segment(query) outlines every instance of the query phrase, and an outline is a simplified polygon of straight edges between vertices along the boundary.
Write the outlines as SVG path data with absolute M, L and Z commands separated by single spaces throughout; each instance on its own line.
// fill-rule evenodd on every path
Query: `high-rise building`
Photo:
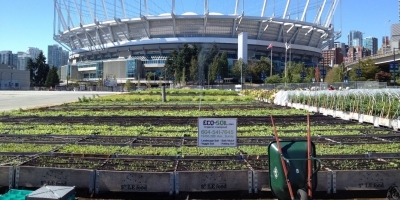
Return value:
M 0 59 L 0 64 L 11 65 L 13 65 L 13 56 L 12 51 L 6 50 L 4 51 L 0 51 L 1 58 Z
M 343 63 L 343 57 L 344 57 L 342 53 L 342 49 L 340 48 L 333 48 L 329 50 L 324 50 L 322 51 L 323 63 L 322 61 L 323 66 L 329 66 L 333 67 L 335 65 L 341 65 L 339 64 Z
M 54 66 L 58 68 L 59 68 L 62 66 L 67 64 L 68 62 L 68 58 L 69 54 L 68 51 L 62 50 L 62 48 L 57 45 L 49 45 L 48 47 L 48 51 L 47 62 L 50 67 Z
M 363 33 L 359 31 L 355 30 L 352 30 L 348 35 L 348 43 L 349 47 L 351 46 L 355 47 L 356 46 L 361 46 L 363 45 L 363 41 L 362 37 Z
M 370 36 L 371 37 L 366 37 L 364 40 L 364 48 L 365 48 L 370 50 L 372 55 L 373 55 L 377 54 L 378 46 L 378 39 L 374 37 Z
M 31 59 L 31 55 L 26 52 L 19 52 L 17 53 L 18 57 L 17 65 L 16 65 L 18 70 L 26 70 L 27 64 L 29 59 Z
M 400 39 L 400 23 L 396 23 L 398 24 L 392 24 L 391 27 L 391 38 L 390 43 L 391 49 L 396 48 L 396 50 L 400 47 L 399 43 Z
M 32 59 L 36 59 L 42 50 L 38 49 L 40 48 L 32 47 L 28 47 L 27 53 L 29 54 Z
M 347 55 L 346 51 L 346 47 L 345 43 L 337 42 L 334 43 L 334 48 L 340 48 L 342 52 L 341 52 L 344 57 L 348 56 Z

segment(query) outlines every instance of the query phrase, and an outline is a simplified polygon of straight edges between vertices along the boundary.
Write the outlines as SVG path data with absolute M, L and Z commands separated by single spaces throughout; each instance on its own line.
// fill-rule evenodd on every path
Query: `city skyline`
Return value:
M 53 0 L 49 0 L 39 1 L 33 4 L 26 0 L 20 0 L 16 1 L 5 1 L 0 9 L 0 16 L 3 20 L 0 22 L 0 26 L 4 31 L 0 31 L 0 51 L 9 50 L 16 54 L 19 51 L 25 51 L 30 47 L 35 47 L 41 49 L 46 57 L 48 54 L 47 49 L 48 45 L 60 44 L 53 40 L 53 21 L 54 9 Z M 363 33 L 363 38 L 372 36 L 378 38 L 378 48 L 382 43 L 381 38 L 386 35 L 390 36 L 390 26 L 395 23 L 399 23 L 399 7 L 398 2 L 386 0 L 382 3 L 378 4 L 373 0 L 365 0 L 361 5 L 359 1 L 342 0 L 342 4 L 338 6 L 333 22 L 335 26 L 335 31 L 339 30 L 341 25 L 342 30 L 342 34 L 340 38 L 335 41 L 340 42 L 347 43 L 347 35 L 352 30 L 357 30 Z M 203 0 L 191 1 L 193 9 L 200 6 Z M 245 4 L 250 6 L 254 0 L 246 0 Z M 222 13 L 233 13 L 233 11 L 227 10 L 221 10 Z M 180 8 L 182 12 L 192 10 L 189 8 Z M 216 1 L 210 0 L 210 4 Z M 266 13 L 265 16 L 269 16 L 270 13 Z M 155 0 L 148 1 L 154 3 Z M 375 18 L 380 15 L 379 19 Z

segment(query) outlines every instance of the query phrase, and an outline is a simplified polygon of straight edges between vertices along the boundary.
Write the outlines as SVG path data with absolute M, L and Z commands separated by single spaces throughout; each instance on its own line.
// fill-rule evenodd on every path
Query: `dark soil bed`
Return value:
M 178 138 L 161 138 L 163 137 L 158 138 L 154 137 L 155 138 L 138 138 L 138 139 L 134 141 L 132 145 L 135 146 L 149 145 L 154 146 L 181 146 L 182 144 L 182 139 Z
M 390 158 L 388 159 L 322 159 L 322 167 L 326 169 L 337 170 L 396 170 L 400 169 L 400 159 L 396 159 Z
M 107 160 L 105 159 L 86 158 L 64 157 L 44 156 L 40 156 L 22 164 L 22 166 L 27 166 L 44 167 L 65 168 L 86 169 L 95 169 L 97 168 Z
M 86 143 L 103 144 L 129 144 L 133 142 L 136 138 L 134 137 L 88 137 L 90 138 L 86 138 L 78 142 L 81 143 Z
M 177 171 L 204 171 L 223 170 L 247 170 L 249 169 L 244 161 L 240 160 L 180 160 L 177 167 Z
M 47 143 L 45 142 L 53 143 L 51 142 L 58 143 L 70 143 L 75 142 L 82 139 L 81 137 L 77 137 L 59 136 L 50 136 L 36 135 L 16 136 L 8 136 L 4 135 L 6 136 L 0 136 L 0 142 L 6 142 L 25 143 L 31 143 L 40 142 Z
M 175 168 L 176 162 L 177 161 L 165 160 L 153 160 L 149 159 L 145 160 L 141 159 L 109 159 L 105 164 L 98 168 L 98 170 L 108 170 L 127 171 L 148 172 L 173 172 Z

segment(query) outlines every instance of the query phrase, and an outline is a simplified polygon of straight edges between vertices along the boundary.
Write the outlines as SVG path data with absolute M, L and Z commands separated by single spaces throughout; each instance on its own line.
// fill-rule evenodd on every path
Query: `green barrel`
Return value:
M 292 188 L 293 193 L 296 197 L 297 189 L 307 188 L 307 172 L 308 174 L 307 163 L 308 159 L 307 152 L 308 150 L 307 145 L 307 141 L 280 141 L 283 156 L 286 160 L 285 161 L 287 169 L 289 173 L 288 175 Z M 276 141 L 271 143 L 268 147 L 269 163 L 269 176 L 270 180 L 271 190 L 275 196 L 279 199 L 283 200 L 290 199 L 290 194 L 285 177 L 283 167 L 281 162 L 281 158 Z M 317 176 L 315 172 L 312 178 L 312 183 L 314 192 L 317 185 Z M 317 165 L 316 160 L 312 160 L 313 168 L 313 172 L 317 171 L 316 167 Z M 316 158 L 315 157 L 315 146 L 312 142 L 312 157 Z

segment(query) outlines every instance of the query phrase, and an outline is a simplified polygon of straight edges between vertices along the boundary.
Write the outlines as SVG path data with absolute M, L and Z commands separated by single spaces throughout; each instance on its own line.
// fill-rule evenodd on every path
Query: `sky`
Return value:
M 54 0 L 0 0 L 0 51 L 5 50 L 10 50 L 14 53 L 21 51 L 25 51 L 30 47 L 36 47 L 44 51 L 44 55 L 47 56 L 47 46 L 58 43 L 53 40 Z M 335 27 L 335 31 L 342 30 L 342 36 L 337 41 L 347 43 L 347 34 L 352 30 L 358 30 L 364 33 L 363 37 L 372 36 L 378 38 L 378 46 L 381 45 L 382 36 L 386 35 L 390 35 L 390 24 L 399 23 L 399 6 L 397 0 L 342 0 L 341 4 L 338 5 L 333 22 Z M 176 10 L 177 14 L 192 11 L 202 14 L 203 0 L 176 0 Z M 235 0 L 209 0 L 210 12 L 219 12 L 225 14 L 233 14 L 234 10 Z M 240 0 L 239 13 L 243 11 L 243 1 L 245 15 L 260 15 L 263 1 L 261 0 Z M 149 14 L 157 15 L 163 13 L 171 11 L 171 0 L 148 0 Z M 127 15 L 133 17 L 144 10 L 143 0 L 141 4 L 139 0 L 124 0 Z M 282 0 L 268 0 L 268 3 L 265 16 L 270 16 L 273 11 L 273 3 L 277 13 L 282 10 L 286 2 Z M 291 0 L 291 12 L 296 13 L 296 5 L 304 5 L 306 0 Z M 109 17 L 113 19 L 113 6 L 109 6 Z M 318 2 L 321 4 L 324 0 L 311 0 L 310 4 Z M 315 18 L 311 10 L 307 16 L 307 18 Z M 85 5 L 87 0 L 76 0 L 78 4 L 82 1 Z M 97 2 L 100 6 L 101 0 L 89 0 L 92 2 Z M 99 20 L 106 17 L 98 15 Z M 71 0 L 64 0 L 64 2 L 75 2 Z M 90 20 L 88 12 L 86 21 Z M 143 8 L 139 11 L 139 4 Z M 117 16 L 123 14 L 115 12 Z M 293 14 L 292 18 L 296 18 L 296 14 Z

